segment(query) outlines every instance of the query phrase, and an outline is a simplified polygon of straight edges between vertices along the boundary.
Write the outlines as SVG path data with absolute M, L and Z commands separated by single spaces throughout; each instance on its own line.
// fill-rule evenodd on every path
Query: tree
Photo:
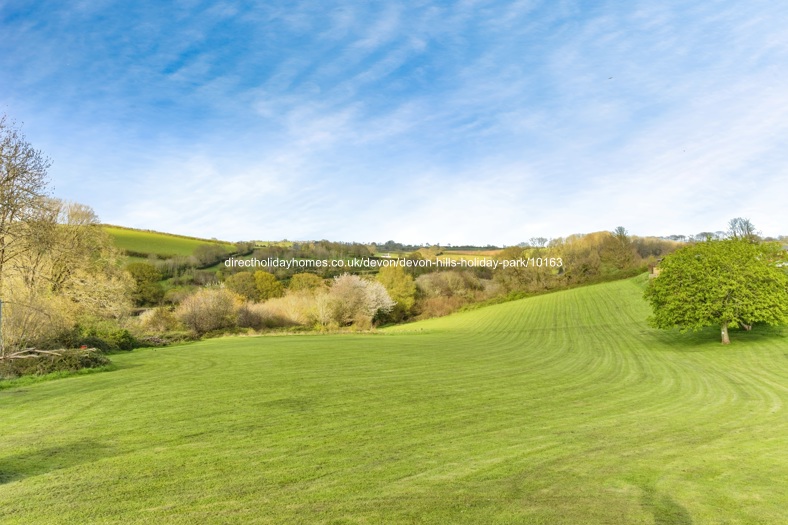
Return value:
M 135 283 L 135 288 L 132 294 L 132 298 L 137 306 L 152 305 L 158 304 L 162 301 L 165 292 L 160 282 L 162 276 L 155 266 L 148 263 L 140 262 L 127 264 L 126 270 L 131 276 Z
M 609 254 L 610 261 L 614 264 L 617 269 L 622 270 L 632 266 L 634 259 L 634 253 L 632 241 L 627 230 L 623 226 L 619 226 L 611 232 L 611 237 L 606 238 L 604 243 L 603 250 L 606 256 Z
M 156 282 L 160 281 L 162 277 L 161 274 L 154 265 L 143 262 L 134 262 L 127 265 L 125 269 L 137 283 L 148 282 Z
M 365 293 L 364 312 L 372 322 L 378 314 L 389 314 L 396 303 L 392 300 L 384 286 L 380 282 L 368 280 L 364 280 L 366 287 Z
M 370 325 L 375 316 L 379 313 L 385 314 L 390 312 L 395 304 L 382 284 L 376 281 L 365 280 L 358 276 L 347 274 L 335 277 L 328 295 L 328 307 L 331 313 L 330 317 L 340 325 L 347 325 L 353 323 L 361 327 Z
M 203 244 L 196 247 L 192 256 L 197 267 L 204 268 L 211 266 L 225 259 L 228 255 L 228 250 L 223 246 L 219 244 Z
M 684 247 L 665 258 L 660 265 L 660 275 L 650 282 L 644 296 L 652 306 L 653 314 L 649 319 L 652 326 L 665 329 L 679 327 L 683 332 L 713 325 L 721 326 L 722 344 L 730 344 L 728 328 L 740 326 L 747 328 L 757 321 L 774 325 L 788 322 L 788 276 L 780 266 L 788 259 L 780 246 L 773 243 L 754 244 L 745 239 L 722 240 L 711 240 Z
M 752 242 L 757 242 L 759 239 L 759 234 L 750 220 L 745 218 L 737 217 L 729 221 L 729 227 L 728 234 L 732 239 L 746 240 Z
M 391 318 L 395 321 L 399 321 L 408 316 L 415 303 L 416 290 L 416 286 L 414 278 L 405 272 L 404 268 L 400 266 L 388 266 L 380 269 L 377 279 L 385 288 L 391 298 L 396 303 L 391 312 Z
M 255 282 L 259 295 L 259 300 L 266 300 L 271 298 L 282 297 L 284 293 L 284 288 L 274 275 L 266 271 L 259 270 L 254 273 Z
M 531 247 L 538 248 L 542 248 L 546 246 L 549 240 L 550 239 L 548 239 L 544 237 L 531 237 L 529 240 L 528 245 Z
M 237 294 L 247 299 L 255 302 L 260 300 L 260 292 L 257 286 L 257 282 L 253 273 L 246 271 L 242 271 L 227 277 L 224 283 L 227 288 Z
M 235 327 L 236 321 L 236 313 L 240 305 L 240 298 L 230 291 L 225 289 L 201 289 L 184 300 L 175 311 L 175 316 L 185 325 L 197 334 L 204 334 L 211 331 Z
M 3 286 L 7 263 L 20 253 L 24 236 L 19 231 L 27 220 L 32 217 L 46 192 L 47 180 L 47 171 L 51 164 L 50 160 L 43 156 L 42 152 L 33 148 L 26 140 L 20 130 L 3 115 L 0 119 L 0 298 L 2 298 Z
M 100 226 L 93 210 L 86 206 L 50 198 L 40 198 L 33 205 L 32 212 L 15 230 L 16 253 L 5 269 L 5 299 L 9 307 L 4 312 L 4 336 L 10 347 L 21 347 L 51 342 L 78 324 L 85 326 L 95 321 L 121 318 L 128 313 L 133 281 L 129 273 L 123 271 L 118 264 L 118 253 L 109 236 Z
M 324 286 L 324 280 L 315 274 L 309 273 L 299 273 L 293 275 L 290 280 L 288 288 L 291 291 L 296 292 L 303 291 L 312 293 Z

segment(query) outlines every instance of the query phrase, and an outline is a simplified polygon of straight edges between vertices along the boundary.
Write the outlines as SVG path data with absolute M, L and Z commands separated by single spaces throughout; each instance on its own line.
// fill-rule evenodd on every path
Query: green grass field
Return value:
M 217 243 L 223 245 L 230 251 L 234 251 L 234 244 L 206 239 L 200 239 L 164 233 L 139 230 L 113 226 L 103 226 L 104 230 L 110 234 L 117 248 L 124 250 L 140 253 L 168 256 L 190 256 L 198 246 L 206 244 Z
M 141 350 L 113 357 L 118 370 L 45 382 L 0 391 L 0 523 L 83 523 L 526 524 L 775 524 L 786 523 L 788 466 L 788 332 L 758 327 L 751 333 L 734 332 L 730 347 L 719 345 L 716 330 L 687 336 L 647 328 L 642 277 L 522 300 L 386 330 L 380 335 L 279 336 L 216 339 L 177 347 Z

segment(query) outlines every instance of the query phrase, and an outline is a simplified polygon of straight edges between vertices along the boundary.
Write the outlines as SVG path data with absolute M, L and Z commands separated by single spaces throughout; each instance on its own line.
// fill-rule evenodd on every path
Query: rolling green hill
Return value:
M 229 338 L 113 356 L 119 369 L 0 391 L 0 523 L 264 523 L 373 524 L 381 523 L 554 524 L 783 524 L 788 473 L 786 400 L 788 396 L 788 332 L 772 328 L 734 334 L 730 348 L 718 344 L 716 333 L 684 335 L 647 328 L 642 277 L 546 295 L 385 330 L 383 334 Z
M 105 225 L 104 230 L 110 234 L 117 248 L 129 252 L 140 254 L 150 254 L 169 257 L 174 256 L 190 256 L 198 246 L 206 244 L 220 244 L 224 246 L 230 251 L 234 251 L 234 245 L 231 243 L 214 240 L 196 238 L 176 235 L 172 234 Z

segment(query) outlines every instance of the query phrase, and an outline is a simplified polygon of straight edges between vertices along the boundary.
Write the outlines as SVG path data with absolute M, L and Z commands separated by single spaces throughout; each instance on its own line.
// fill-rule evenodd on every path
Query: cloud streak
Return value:
M 767 234 L 788 234 L 788 215 L 778 196 L 788 194 L 788 154 L 782 146 L 788 139 L 788 39 L 781 26 L 788 8 L 765 1 L 740 6 L 726 2 L 641 4 L 472 1 L 368 3 L 272 2 L 256 8 L 229 1 L 194 7 L 139 3 L 129 7 L 70 3 L 0 9 L 4 39 L 0 51 L 0 105 L 25 124 L 28 137 L 53 157 L 56 193 L 92 205 L 106 222 L 237 240 L 279 238 L 513 244 L 536 235 L 553 237 L 623 225 L 637 234 L 692 233 L 723 228 L 730 217 L 747 216 Z

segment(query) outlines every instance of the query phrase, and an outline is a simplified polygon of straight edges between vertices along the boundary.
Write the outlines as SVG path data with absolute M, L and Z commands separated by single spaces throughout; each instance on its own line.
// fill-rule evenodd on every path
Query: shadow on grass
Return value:
M 59 469 L 68 468 L 85 463 L 89 463 L 113 455 L 112 447 L 90 440 L 85 440 L 63 445 L 43 448 L 6 457 L 0 457 L 0 485 L 29 477 L 41 475 Z
M 641 504 L 646 511 L 653 515 L 655 525 L 692 525 L 693 521 L 688 511 L 669 496 L 665 494 L 658 494 L 653 487 L 647 486 L 641 486 L 643 493 Z
M 784 327 L 757 324 L 749 331 L 741 329 L 729 329 L 731 345 L 722 345 L 721 340 L 720 329 L 716 327 L 707 327 L 697 331 L 689 331 L 683 334 L 677 329 L 666 330 L 650 329 L 640 331 L 643 338 L 648 338 L 661 345 L 684 351 L 702 351 L 717 350 L 728 347 L 734 347 L 739 343 L 788 342 L 788 330 Z

